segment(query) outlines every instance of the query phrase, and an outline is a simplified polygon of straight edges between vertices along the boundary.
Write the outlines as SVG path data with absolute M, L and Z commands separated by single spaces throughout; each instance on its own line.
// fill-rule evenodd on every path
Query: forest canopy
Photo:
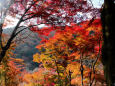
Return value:
M 115 18 L 114 14 L 115 8 L 114 0 L 108 0 L 100 1 L 101 4 L 99 6 L 95 6 L 98 1 L 90 0 L 4 0 L 6 1 L 0 0 L 0 85 L 3 86 L 114 86 L 115 81 L 114 52 L 114 31 L 113 27 L 115 27 L 114 22 L 113 22 Z M 27 61 L 30 65 L 32 61 L 40 64 L 32 71 L 26 70 Z M 20 44 L 27 43 L 27 45 L 31 47 L 26 49 L 26 45 L 22 46 L 22 51 L 17 48 Z M 6 30 L 10 29 L 10 33 L 4 33 L 5 28 Z M 30 63 L 28 60 L 29 58 L 34 58 Z M 24 56 L 21 54 L 25 54 L 24 59 L 20 59 Z M 19 54 L 20 58 L 16 56 Z M 29 40 L 25 40 L 29 38 Z

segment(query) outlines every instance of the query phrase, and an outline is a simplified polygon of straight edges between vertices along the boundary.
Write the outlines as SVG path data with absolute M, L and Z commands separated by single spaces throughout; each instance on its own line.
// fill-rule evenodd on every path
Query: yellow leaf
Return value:
M 40 63 L 39 54 L 37 53 L 33 55 L 33 61 L 36 62 Z

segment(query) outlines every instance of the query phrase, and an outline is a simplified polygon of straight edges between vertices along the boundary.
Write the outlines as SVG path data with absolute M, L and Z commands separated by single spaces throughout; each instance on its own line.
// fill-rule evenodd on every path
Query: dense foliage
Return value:
M 108 69 L 110 64 L 114 64 L 111 58 L 113 54 L 111 54 L 113 48 L 109 48 L 110 44 L 114 44 L 112 40 L 108 41 L 109 37 L 115 39 L 111 36 L 114 32 L 108 30 L 111 24 L 105 21 L 110 21 L 113 19 L 106 13 L 110 12 L 106 8 L 110 8 L 110 2 L 105 0 L 105 5 L 100 8 L 94 8 L 91 0 L 11 0 L 7 1 L 8 5 L 2 4 L 5 6 L 0 8 L 0 13 L 1 11 L 0 18 L 0 85 L 5 86 L 100 86 L 108 84 L 115 83 L 110 78 L 114 79 L 114 71 L 111 75 Z M 34 71 L 29 71 L 25 69 L 24 61 L 17 57 L 23 58 L 23 54 L 25 54 L 26 58 L 24 57 L 26 63 L 33 53 L 33 62 L 40 64 Z M 23 42 L 28 40 L 24 40 L 29 37 L 32 32 L 39 34 L 35 37 L 40 40 L 32 40 L 34 39 L 29 40 L 27 45 L 31 47 L 26 49 L 26 45 L 22 45 L 23 49 L 17 48 L 15 47 L 21 45 L 19 44 Z M 10 34 L 3 34 L 3 29 L 14 23 L 12 31 Z M 9 16 L 16 19 L 14 21 L 8 18 Z M 107 16 L 102 15 L 100 19 L 101 11 L 103 15 L 105 12 Z M 37 48 L 38 52 L 36 52 L 36 49 L 33 49 L 33 46 Z M 105 53 L 105 49 L 108 49 L 109 52 Z M 102 59 L 107 58 L 109 62 Z M 107 74 L 105 80 L 104 73 Z M 28 34 L 28 29 L 31 33 Z M 44 27 L 40 27 L 41 24 Z M 25 51 L 29 51 L 26 54 Z M 19 52 L 15 55 L 14 53 Z M 104 45 L 102 48 L 102 43 Z M 108 58 L 110 54 L 110 60 L 109 58 Z M 113 15 L 112 13 L 111 11 L 111 15 Z M 16 58 L 14 58 L 14 54 Z M 103 50 L 103 52 L 100 51 Z M 105 70 L 102 69 L 105 68 Z M 109 79 L 106 78 L 109 77 Z M 101 22 L 102 19 L 102 24 Z
M 42 40 L 43 44 L 36 47 L 37 48 L 41 51 L 40 53 L 36 53 L 33 57 L 33 61 L 40 63 L 41 63 L 42 67 L 41 68 L 50 72 L 54 71 L 54 76 L 53 74 L 50 76 L 54 77 L 55 75 L 55 82 L 53 81 L 54 84 L 57 84 L 63 86 L 77 85 L 82 85 L 84 84 L 86 86 L 90 84 L 91 85 L 92 85 L 94 81 L 96 85 L 97 82 L 101 82 L 103 84 L 105 81 L 102 69 L 102 65 L 100 61 L 101 59 L 101 53 L 102 39 L 101 26 L 100 21 L 101 20 L 97 19 L 93 21 L 91 26 L 89 27 L 86 26 L 90 23 L 87 21 L 82 23 L 78 25 L 72 24 L 74 25 L 69 26 L 65 26 L 63 30 L 58 30 L 56 31 L 54 36 L 48 39 L 44 40 Z M 39 68 L 38 71 L 39 73 Z M 43 73 L 45 72 L 44 70 Z M 47 80 L 47 82 L 46 85 L 48 82 Z M 39 81 L 38 84 L 40 83 Z

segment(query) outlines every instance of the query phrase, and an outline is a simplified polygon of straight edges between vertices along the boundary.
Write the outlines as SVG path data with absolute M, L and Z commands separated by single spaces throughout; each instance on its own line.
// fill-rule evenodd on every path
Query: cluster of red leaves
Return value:
M 52 37 L 48 39 L 44 39 L 42 40 L 43 44 L 41 45 L 39 45 L 35 48 L 42 49 L 40 48 L 45 48 L 51 50 L 51 53 L 49 54 L 53 55 L 55 53 L 57 60 L 56 64 L 62 65 L 61 66 L 68 69 L 69 64 L 72 65 L 78 65 L 78 69 L 80 67 L 80 63 L 81 53 L 83 53 L 83 55 L 82 59 L 92 60 L 96 61 L 97 58 L 98 60 L 98 64 L 101 64 L 99 60 L 101 57 L 102 38 L 102 34 L 101 30 L 102 30 L 100 19 L 95 19 L 93 22 L 89 21 L 85 21 L 78 25 L 74 24 L 69 25 L 71 26 L 55 27 L 57 29 L 54 29 L 50 28 L 55 31 L 55 35 Z M 98 66 L 97 69 L 93 70 L 91 69 L 93 68 L 88 67 L 84 64 L 83 66 L 85 70 L 84 69 L 85 73 L 84 74 L 85 78 L 89 78 L 90 77 L 89 75 L 87 76 L 91 71 L 95 71 L 95 74 L 92 73 L 91 75 L 91 79 L 93 79 L 95 76 L 95 80 L 100 82 L 106 80 L 102 77 L 103 78 L 99 78 L 99 76 L 103 76 L 103 72 L 99 72 L 100 70 Z M 70 68 L 72 72 L 73 71 L 76 72 L 72 74 L 78 73 L 78 70 L 75 70 Z M 71 53 L 67 51 L 72 50 L 72 53 Z M 46 56 L 44 55 L 43 59 Z M 44 54 L 45 54 L 46 53 L 42 53 Z M 91 26 L 90 24 L 91 22 Z M 44 35 L 43 33 L 42 35 Z M 89 62 L 88 64 L 90 64 Z M 36 57 L 37 59 L 37 56 Z M 41 57 L 42 59 L 42 56 Z M 47 59 L 47 56 L 46 57 Z M 102 67 L 101 68 L 102 70 Z
M 40 23 L 45 24 L 47 23 L 51 25 L 55 25 L 57 26 L 61 25 L 65 25 L 71 22 L 76 22 L 76 18 L 75 20 L 74 16 L 78 17 L 76 16 L 78 12 L 87 13 L 85 12 L 90 12 L 92 11 L 93 13 L 91 6 L 89 6 L 87 0 L 14 0 L 14 3 L 10 6 L 9 11 L 9 12 L 11 15 L 16 17 L 16 15 L 20 15 L 22 16 L 23 14 L 23 19 L 21 20 L 25 21 L 28 20 L 35 19 L 34 21 L 29 21 L 29 25 L 30 23 L 31 22 L 31 24 L 35 24 L 35 20 L 37 24 L 42 24 Z M 27 8 L 31 7 L 30 8 L 30 9 Z M 25 11 L 25 15 L 24 13 Z
M 45 27 L 41 29 L 38 29 L 34 27 L 32 28 L 31 29 L 31 30 L 38 33 L 38 35 L 40 35 L 49 36 L 50 32 L 54 30 L 50 27 Z
M 52 40 L 53 39 L 57 40 L 61 40 L 59 36 L 58 38 L 59 34 L 63 34 L 64 37 L 67 37 L 68 41 L 67 39 L 66 44 L 70 46 L 72 48 L 76 47 L 77 48 L 82 48 L 82 47 L 89 51 L 90 50 L 94 50 L 92 49 L 96 50 L 94 51 L 98 53 L 99 51 L 99 45 L 100 47 L 101 49 L 102 44 L 101 46 L 102 42 L 102 38 L 101 27 L 101 23 L 100 19 L 95 19 L 92 23 L 92 25 L 91 26 L 87 26 L 89 25 L 89 21 L 82 22 L 80 25 L 72 24 L 70 26 L 66 26 L 60 27 L 62 26 L 58 27 L 60 26 L 56 27 L 47 27 L 46 29 L 46 27 L 42 29 L 38 30 L 34 28 L 32 30 L 38 33 L 38 34 L 48 36 L 51 32 L 52 31 L 56 32 L 54 33 L 56 34 L 52 37 L 53 38 L 47 39 L 43 38 L 42 43 L 45 42 L 43 43 L 50 41 L 50 39 Z M 78 44 L 75 44 L 75 41 L 71 39 L 73 39 L 76 38 L 72 35 L 76 35 L 76 37 L 80 38 L 82 42 Z M 99 43 L 99 41 L 101 41 L 100 46 Z

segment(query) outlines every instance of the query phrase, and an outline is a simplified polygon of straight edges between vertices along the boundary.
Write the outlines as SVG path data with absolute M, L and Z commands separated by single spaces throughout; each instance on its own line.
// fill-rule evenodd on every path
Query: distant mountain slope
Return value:
M 40 41 L 40 39 L 37 34 L 32 32 L 28 30 L 24 31 L 23 33 L 19 34 L 17 38 L 15 39 L 20 41 L 17 42 L 17 45 L 14 51 L 15 57 L 13 58 L 20 58 L 24 59 L 25 64 L 26 62 L 26 67 L 28 70 L 32 70 L 36 67 L 38 67 L 38 63 L 33 62 L 32 59 L 33 61 L 33 54 L 37 53 L 35 52 L 39 52 L 36 48 L 35 49 L 36 45 L 38 45 Z M 4 29 L 4 31 L 3 32 L 7 34 L 11 34 L 11 33 L 13 29 L 11 28 L 7 28 L 9 29 Z M 20 39 L 21 38 L 23 39 Z

